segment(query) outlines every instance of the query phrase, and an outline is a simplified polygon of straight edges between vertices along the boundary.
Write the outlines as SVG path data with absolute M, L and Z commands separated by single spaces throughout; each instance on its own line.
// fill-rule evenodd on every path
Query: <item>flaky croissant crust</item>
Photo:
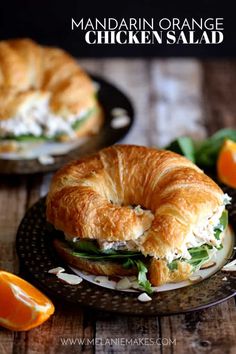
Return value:
M 168 252 L 180 249 L 186 243 L 186 237 L 193 227 L 207 217 L 211 217 L 213 213 L 222 203 L 223 192 L 217 185 L 196 166 L 184 157 L 169 151 L 159 151 L 153 148 L 128 145 L 114 145 L 99 152 L 93 156 L 74 161 L 60 169 L 54 176 L 47 199 L 47 219 L 57 229 L 61 230 L 70 238 L 77 237 L 111 241 L 134 240 L 143 254 L 164 258 Z M 139 205 L 148 210 L 139 212 L 129 207 L 131 205 Z
M 93 107 L 95 103 L 94 94 L 94 88 L 92 82 L 86 73 L 80 67 L 74 58 L 61 49 L 41 46 L 29 39 L 18 39 L 12 40 L 0 41 L 0 119 L 7 119 L 16 115 L 18 111 L 22 106 L 40 98 L 46 92 L 50 94 L 50 108 L 55 113 L 66 117 L 71 114 L 78 114 L 83 110 L 87 110 Z

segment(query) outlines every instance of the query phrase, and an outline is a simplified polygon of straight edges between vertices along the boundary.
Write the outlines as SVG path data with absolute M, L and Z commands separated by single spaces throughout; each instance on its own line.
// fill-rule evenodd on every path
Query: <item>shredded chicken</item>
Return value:
M 215 211 L 211 217 L 203 221 L 200 225 L 196 225 L 194 229 L 187 235 L 186 242 L 183 246 L 181 250 L 175 250 L 174 252 L 170 252 L 166 255 L 166 259 L 169 263 L 176 259 L 181 257 L 186 259 L 190 259 L 191 255 L 189 254 L 188 249 L 194 247 L 198 247 L 204 244 L 209 244 L 216 247 L 221 244 L 221 240 L 217 240 L 215 237 L 214 232 L 215 227 L 219 224 L 219 220 L 225 208 L 225 205 L 230 203 L 231 198 L 225 193 L 222 200 L 222 205 Z M 121 250 L 126 250 L 135 251 L 139 250 L 137 243 L 133 241 L 112 242 L 102 241 L 98 241 L 100 248 L 104 250 L 110 249 Z
M 11 118 L 4 120 L 0 120 L 0 137 L 15 136 L 28 135 L 32 135 L 38 137 L 42 135 L 49 137 L 53 137 L 58 134 L 65 134 L 73 137 L 75 133 L 71 125 L 76 121 L 83 118 L 87 111 L 83 111 L 78 115 L 71 115 L 65 118 L 55 114 L 50 111 L 49 104 L 49 96 L 45 96 L 33 102 L 33 104 L 27 106 L 21 109 L 17 115 Z

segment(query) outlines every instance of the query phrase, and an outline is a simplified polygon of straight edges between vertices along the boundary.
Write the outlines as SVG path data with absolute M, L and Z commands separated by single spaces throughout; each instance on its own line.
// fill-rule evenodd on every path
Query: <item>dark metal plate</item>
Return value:
M 21 265 L 32 281 L 50 295 L 75 304 L 94 307 L 101 310 L 112 311 L 117 313 L 141 315 L 169 315 L 193 311 L 205 308 L 221 302 L 235 295 L 236 293 L 236 272 L 225 273 L 220 270 L 209 278 L 204 280 L 199 283 L 182 288 L 153 294 L 150 302 L 142 303 L 137 300 L 137 293 L 120 292 L 104 288 L 90 283 L 85 280 L 80 284 L 76 286 L 63 283 L 55 276 L 48 274 L 49 269 L 59 266 L 64 266 L 67 272 L 73 273 L 56 254 L 52 246 L 52 241 L 54 234 L 48 227 L 45 217 L 45 199 L 41 199 L 28 211 L 22 221 L 17 234 L 17 252 L 19 256 Z M 228 188 L 224 190 L 233 198 L 231 206 L 229 207 L 230 223 L 235 229 L 236 221 L 236 191 Z M 226 281 L 221 280 L 226 276 Z M 235 258 L 235 252 L 232 258 Z

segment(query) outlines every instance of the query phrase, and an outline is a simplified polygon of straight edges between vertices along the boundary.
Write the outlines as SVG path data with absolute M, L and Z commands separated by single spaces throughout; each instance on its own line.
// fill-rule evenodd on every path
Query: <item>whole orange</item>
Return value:
M 219 153 L 217 161 L 217 173 L 220 180 L 227 185 L 231 187 L 236 188 L 236 144 L 234 141 L 230 140 L 226 140 L 223 145 Z

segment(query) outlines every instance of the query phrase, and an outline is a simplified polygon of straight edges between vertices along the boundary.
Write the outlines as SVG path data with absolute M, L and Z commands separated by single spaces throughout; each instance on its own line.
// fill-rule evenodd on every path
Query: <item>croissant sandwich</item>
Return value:
M 95 88 L 90 78 L 80 67 L 75 59 L 61 49 L 41 46 L 29 39 L 12 40 L 0 41 L 0 141 L 2 146 L 10 141 L 60 140 L 59 141 L 69 140 L 95 133 L 99 130 L 102 122 L 102 114 L 96 97 Z
M 214 253 L 222 246 L 222 241 L 227 224 L 227 212 L 224 206 L 231 200 L 214 182 L 195 165 L 184 157 L 169 151 L 161 151 L 151 148 L 127 145 L 116 145 L 102 150 L 96 154 L 70 163 L 57 172 L 53 179 L 47 199 L 46 219 L 62 232 L 64 238 L 58 238 L 53 242 L 59 254 L 70 265 L 96 275 L 113 275 L 117 276 L 137 274 L 141 286 L 148 292 L 152 286 L 185 280 L 211 258 Z

